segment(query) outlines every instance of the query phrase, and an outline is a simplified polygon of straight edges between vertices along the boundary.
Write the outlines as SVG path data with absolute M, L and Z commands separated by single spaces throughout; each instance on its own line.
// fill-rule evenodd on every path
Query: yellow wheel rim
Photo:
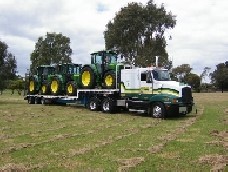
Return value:
M 90 72 L 88 71 L 84 71 L 82 75 L 82 82 L 83 86 L 89 86 L 91 79 Z
M 35 90 L 35 85 L 34 81 L 30 81 L 29 84 L 29 90 L 30 92 Z
M 46 86 L 44 84 L 42 87 L 42 93 L 46 93 Z
M 58 82 L 56 81 L 52 81 L 51 84 L 51 91 L 54 93 L 56 93 L 58 89 Z
M 111 75 L 107 75 L 105 78 L 105 82 L 106 86 L 111 86 L 113 82 L 113 79 Z
M 73 93 L 73 89 L 72 84 L 69 84 L 68 88 L 66 89 L 68 89 L 68 93 L 71 94 Z

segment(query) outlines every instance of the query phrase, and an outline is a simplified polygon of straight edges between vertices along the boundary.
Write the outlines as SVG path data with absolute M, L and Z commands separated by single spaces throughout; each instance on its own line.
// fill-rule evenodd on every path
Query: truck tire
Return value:
M 102 102 L 102 112 L 105 113 L 114 113 L 115 111 L 114 112 L 115 108 L 114 101 L 109 97 L 105 98 Z
M 36 89 L 37 83 L 35 79 L 36 78 L 32 76 L 29 78 L 28 89 L 28 93 L 32 95 L 36 94 Z
M 61 89 L 61 82 L 58 77 L 54 77 L 51 82 L 50 86 L 51 94 L 54 95 L 61 95 L 62 90 Z
M 42 95 L 46 95 L 50 94 L 50 84 L 46 83 L 48 82 L 43 82 L 41 88 L 41 93 Z
M 41 104 L 41 98 L 39 97 L 35 97 L 35 101 L 34 99 L 35 104 Z
M 28 99 L 28 103 L 30 104 L 34 104 L 35 102 L 35 98 L 31 96 L 29 96 Z
M 66 86 L 66 95 L 71 96 L 72 96 L 76 95 L 77 91 L 77 84 L 72 81 L 71 81 L 67 83 Z
M 157 103 L 153 103 L 151 106 L 151 116 L 154 118 L 163 118 L 164 120 L 166 112 L 165 109 L 164 104 L 160 102 L 156 102 Z
M 114 89 L 116 86 L 116 76 L 114 71 L 109 71 L 105 73 L 103 79 L 103 87 L 107 89 Z
M 41 97 L 41 104 L 45 105 L 46 103 L 46 101 L 44 97 Z
M 80 79 L 80 83 L 81 81 L 82 88 L 87 89 L 91 89 L 95 87 L 95 75 L 93 70 L 89 67 L 85 67 L 81 70 Z
M 96 97 L 91 97 L 89 101 L 89 107 L 88 108 L 92 111 L 96 111 L 100 110 L 100 100 Z

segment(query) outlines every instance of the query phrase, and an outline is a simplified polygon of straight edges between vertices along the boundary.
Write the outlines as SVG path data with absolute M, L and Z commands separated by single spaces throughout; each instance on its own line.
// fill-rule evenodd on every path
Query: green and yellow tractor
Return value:
M 50 79 L 49 75 L 53 75 L 55 73 L 55 69 L 53 66 L 49 65 L 42 65 L 38 67 L 37 67 L 35 76 L 34 74 L 29 76 L 28 85 L 28 95 L 37 95 L 39 94 L 46 95 L 50 93 L 49 90 L 50 90 L 49 88 L 50 84 L 49 86 Z M 41 101 L 40 97 L 34 96 L 29 96 L 28 101 L 29 104 L 37 104 L 41 103 Z
M 80 78 L 81 87 L 85 89 L 101 88 L 108 89 L 113 89 L 117 88 L 117 77 L 118 72 L 123 66 L 122 64 L 118 64 L 117 61 L 117 54 L 113 51 L 109 50 L 105 50 L 103 51 L 99 51 L 91 54 L 91 64 L 88 64 L 84 65 L 81 71 Z
M 79 80 L 79 76 L 81 69 L 81 64 L 67 63 L 60 64 L 62 63 L 56 65 L 56 71 L 55 75 L 50 76 L 51 78 L 50 86 L 50 90 L 52 95 L 67 95 L 72 96 L 76 94 L 77 88 L 81 87 L 80 86 Z
M 55 68 L 53 66 L 49 65 L 42 65 L 38 67 L 37 66 L 36 73 L 37 74 L 29 76 L 28 87 L 28 94 L 32 95 L 39 94 L 49 94 L 48 89 L 49 91 L 49 86 L 50 78 L 49 76 L 54 74 L 55 72 Z

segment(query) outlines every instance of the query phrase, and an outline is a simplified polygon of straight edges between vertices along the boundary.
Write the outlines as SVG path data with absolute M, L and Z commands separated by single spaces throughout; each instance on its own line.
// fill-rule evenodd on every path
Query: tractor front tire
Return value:
M 114 72 L 112 71 L 108 71 L 108 72 L 104 74 L 103 81 L 103 87 L 107 89 L 112 89 L 116 88 L 116 76 Z
M 62 84 L 61 81 L 57 78 L 59 77 L 54 77 L 51 82 L 50 86 L 51 94 L 54 95 L 61 95 L 61 88 L 62 90 L 61 85 Z
M 81 70 L 80 79 L 80 80 L 82 88 L 87 89 L 91 89 L 95 87 L 95 75 L 93 69 L 89 67 L 85 67 Z
M 70 83 L 69 81 L 66 85 L 66 95 L 71 96 L 75 96 L 77 92 L 77 84 L 72 81 Z
M 50 84 L 49 84 L 46 82 L 44 82 L 41 87 L 41 93 L 42 95 L 46 95 L 50 94 Z

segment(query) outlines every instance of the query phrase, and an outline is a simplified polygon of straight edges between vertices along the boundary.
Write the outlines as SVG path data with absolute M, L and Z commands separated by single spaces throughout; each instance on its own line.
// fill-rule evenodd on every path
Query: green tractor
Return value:
M 49 65 L 42 65 L 38 67 L 37 67 L 35 75 L 31 75 L 29 76 L 28 85 L 28 94 L 30 95 L 44 94 L 42 95 L 49 94 L 49 82 L 50 80 L 49 75 L 51 75 L 55 73 L 55 69 L 53 66 Z M 41 102 L 41 98 L 37 96 L 36 97 L 32 96 L 30 96 L 28 99 L 28 103 L 31 104 L 40 104 Z
M 57 64 L 56 67 L 56 74 L 51 76 L 50 89 L 52 95 L 67 95 L 71 96 L 75 95 L 78 87 L 80 87 L 79 80 L 79 74 L 81 70 L 81 66 L 80 64 L 68 63 L 65 63 L 61 64 Z
M 110 50 L 105 50 L 107 51 L 99 51 L 91 54 L 91 64 L 88 64 L 84 65 L 81 71 L 80 78 L 81 87 L 85 89 L 102 88 L 109 89 L 113 89 L 117 87 L 116 80 L 117 82 L 117 72 L 124 66 L 120 64 L 117 64 L 117 55 L 115 52 Z
M 29 77 L 28 86 L 28 94 L 32 95 L 39 94 L 46 94 L 50 93 L 48 92 L 49 88 L 49 84 L 48 84 L 50 81 L 49 75 L 53 75 L 55 72 L 55 68 L 53 66 L 49 65 L 42 65 L 38 67 L 37 66 L 36 74 Z

